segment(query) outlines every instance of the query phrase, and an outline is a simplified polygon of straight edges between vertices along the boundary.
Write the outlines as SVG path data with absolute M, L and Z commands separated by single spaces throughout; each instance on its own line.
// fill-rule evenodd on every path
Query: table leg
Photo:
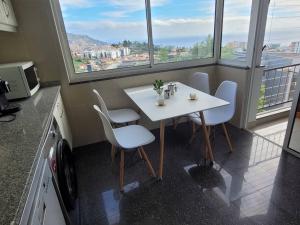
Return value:
M 166 121 L 162 120 L 160 122 L 160 154 L 159 171 L 159 175 L 158 173 L 159 179 L 162 179 L 163 172 L 163 168 L 164 152 L 164 146 L 165 126 L 165 122 Z
M 203 112 L 201 110 L 200 115 L 200 117 L 203 131 L 205 140 L 206 141 L 206 145 L 208 149 L 209 156 L 211 161 L 214 161 L 213 152 L 212 154 L 212 149 L 210 141 L 208 132 L 206 126 Z

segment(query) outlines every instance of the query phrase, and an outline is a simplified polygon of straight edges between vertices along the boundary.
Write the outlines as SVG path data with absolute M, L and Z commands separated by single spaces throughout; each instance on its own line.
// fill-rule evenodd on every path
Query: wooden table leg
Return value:
M 212 149 L 208 133 L 206 126 L 206 125 L 203 112 L 201 110 L 200 115 L 200 117 L 203 131 L 205 140 L 206 141 L 206 145 L 208 149 L 209 155 L 211 161 L 214 161 L 213 152 L 212 154 Z
M 165 122 L 166 121 L 162 120 L 160 122 L 160 154 L 159 171 L 159 175 L 158 173 L 159 179 L 162 179 L 163 172 L 163 168 L 164 152 L 164 146 L 165 126 Z

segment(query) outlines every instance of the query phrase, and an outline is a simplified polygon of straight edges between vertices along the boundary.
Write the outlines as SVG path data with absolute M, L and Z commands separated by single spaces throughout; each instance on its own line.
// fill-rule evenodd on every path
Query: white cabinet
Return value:
M 52 175 L 46 159 L 45 161 L 41 178 L 42 178 L 40 183 L 36 197 L 36 201 L 31 218 L 30 225 L 66 225 L 66 223 L 62 211 L 56 192 L 52 180 Z
M 0 0 L 0 30 L 5 31 L 12 31 L 10 32 L 16 31 L 17 23 L 12 5 L 10 0 Z

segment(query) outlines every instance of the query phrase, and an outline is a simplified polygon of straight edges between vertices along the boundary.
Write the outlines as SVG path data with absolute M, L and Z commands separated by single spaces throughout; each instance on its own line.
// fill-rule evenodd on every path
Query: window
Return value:
M 264 49 L 262 57 L 262 64 L 269 68 L 280 67 L 295 64 L 300 64 L 300 29 L 299 25 L 300 9 L 300 1 L 296 0 L 271 0 L 270 2 L 267 21 L 264 44 Z
M 110 1 L 82 0 L 83 1 L 60 0 L 65 27 L 74 67 L 76 73 L 80 73 L 114 69 L 128 67 L 140 66 L 150 64 L 149 57 L 147 28 L 145 4 L 145 0 L 125 1 L 118 0 Z
M 213 57 L 214 41 L 215 0 L 205 0 L 201 1 L 195 0 L 184 1 L 180 0 L 113 0 L 109 1 L 97 0 L 56 0 L 58 5 L 53 7 L 61 7 L 62 17 L 67 37 L 66 39 L 64 34 L 60 34 L 64 43 L 63 47 L 66 58 L 69 72 L 73 69 L 75 72 L 74 79 L 78 77 L 76 74 L 89 73 L 94 77 L 101 74 L 108 77 L 120 72 L 125 74 L 131 71 L 147 70 L 151 73 L 167 67 L 158 65 L 165 63 L 173 63 L 168 68 L 178 68 L 215 62 Z M 58 18 L 58 24 L 63 30 L 63 26 Z M 173 64 L 176 62 L 185 62 L 189 63 L 183 63 Z M 149 14 L 147 12 L 151 12 L 151 20 Z M 201 61 L 201 59 L 209 59 L 205 61 Z M 73 71 L 69 76 L 73 76 Z M 60 13 L 56 16 L 60 17 Z
M 152 26 L 154 50 L 154 63 L 161 63 L 182 61 L 213 57 L 214 22 L 215 12 L 215 0 L 206 0 L 202 1 L 196 0 L 190 0 L 186 1 L 178 0 L 169 0 L 168 2 L 160 7 L 152 8 L 151 12 L 152 14 Z
M 221 54 L 221 59 L 239 61 L 244 62 L 246 61 L 248 40 L 248 36 L 250 24 L 251 10 L 251 0 L 224 0 L 223 23 L 222 39 Z

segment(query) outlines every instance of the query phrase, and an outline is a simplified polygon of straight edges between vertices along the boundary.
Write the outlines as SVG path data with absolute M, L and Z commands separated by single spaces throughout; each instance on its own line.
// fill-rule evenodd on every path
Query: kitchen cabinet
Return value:
M 42 177 L 38 190 L 36 197 L 36 203 L 33 212 L 31 222 L 28 224 L 33 225 L 66 225 L 66 223 L 62 211 L 52 180 L 52 176 L 47 160 L 45 160 L 43 170 L 41 177 Z
M 17 22 L 12 5 L 10 0 L 0 0 L 0 30 L 5 31 L 15 32 L 16 30 L 17 24 L 18 26 Z

